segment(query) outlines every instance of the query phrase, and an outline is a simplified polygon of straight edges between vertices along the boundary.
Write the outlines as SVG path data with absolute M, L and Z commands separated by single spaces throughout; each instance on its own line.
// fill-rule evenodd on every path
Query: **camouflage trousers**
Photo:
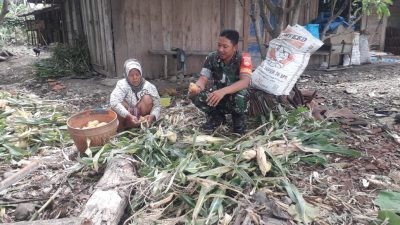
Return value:
M 224 114 L 229 114 L 233 113 L 242 114 L 247 112 L 249 101 L 249 94 L 247 88 L 233 94 L 227 95 L 222 99 L 216 107 L 212 107 L 207 104 L 207 94 L 210 92 L 203 91 L 199 93 L 199 95 L 191 97 L 192 103 L 202 111 L 208 114 L 217 111 Z

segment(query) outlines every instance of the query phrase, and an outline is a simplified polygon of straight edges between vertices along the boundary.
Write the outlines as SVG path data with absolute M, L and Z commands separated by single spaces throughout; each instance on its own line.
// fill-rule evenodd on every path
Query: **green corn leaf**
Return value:
M 97 152 L 93 158 L 93 167 L 96 172 L 98 172 L 99 166 L 99 159 L 101 155 L 105 149 L 106 146 L 103 146 L 100 151 Z
M 374 201 L 375 204 L 379 206 L 381 210 L 387 210 L 395 212 L 400 213 L 400 193 L 398 192 L 385 191 L 381 191 L 378 195 Z
M 193 208 L 197 207 L 196 206 L 196 205 L 194 201 L 191 197 L 186 194 L 182 193 L 183 194 L 179 195 L 179 199 L 180 199 L 185 203 L 192 207 Z
M 226 173 L 231 171 L 232 169 L 232 167 L 226 166 L 222 166 L 210 170 L 198 173 L 196 173 L 189 176 L 194 177 L 201 177 L 216 176 L 220 176 Z
M 219 197 L 214 197 L 214 198 L 211 204 L 209 211 L 209 215 L 207 217 L 206 224 L 208 224 L 215 211 L 219 209 L 222 205 L 223 198 Z M 225 189 L 219 189 L 214 193 L 217 195 L 224 195 L 225 193 Z
M 384 224 L 391 225 L 399 225 L 400 223 L 400 216 L 393 212 L 394 211 L 386 210 L 380 210 L 378 213 L 378 219 L 385 221 L 387 218 L 389 222 Z
M 2 145 L 8 150 L 11 155 L 15 157 L 19 157 L 28 156 L 30 153 L 27 151 L 17 147 L 11 144 L 7 144 L 3 143 Z
M 192 222 L 195 222 L 197 219 L 199 213 L 204 203 L 206 195 L 213 189 L 215 185 L 214 185 L 207 183 L 203 182 L 201 185 L 201 187 L 196 205 L 193 211 L 192 218 Z M 206 178 L 209 179 L 211 179 L 211 177 Z

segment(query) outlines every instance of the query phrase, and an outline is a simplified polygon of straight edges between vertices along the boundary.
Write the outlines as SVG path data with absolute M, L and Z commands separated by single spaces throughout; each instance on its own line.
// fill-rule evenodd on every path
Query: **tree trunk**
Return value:
M 95 188 L 94 192 L 86 204 L 79 218 L 69 218 L 49 220 L 26 221 L 14 223 L 8 223 L 4 225 L 84 225 L 117 225 L 125 211 L 130 193 L 130 186 L 125 183 L 133 181 L 137 178 L 136 165 L 134 160 L 127 156 L 119 156 L 112 159 L 108 164 L 104 174 Z
M 0 13 L 0 24 L 1 26 L 3 22 L 6 15 L 9 11 L 8 7 L 9 5 L 9 0 L 3 0 L 3 4 L 2 9 Z
M 137 178 L 136 167 L 133 159 L 126 156 L 120 156 L 112 159 L 109 163 L 103 176 L 97 185 L 95 191 L 87 202 L 83 211 L 80 217 L 89 220 L 95 225 L 117 225 L 119 222 L 123 214 L 128 203 L 128 199 L 130 194 L 130 190 L 129 185 L 121 185 L 128 181 L 132 181 Z
M 251 6 L 250 16 L 255 29 L 256 37 L 258 45 L 260 49 L 261 58 L 263 61 L 266 57 L 266 48 L 263 42 L 264 42 L 264 34 L 262 34 L 259 25 L 259 15 L 256 10 L 257 6 L 255 2 L 255 0 L 251 0 Z
M 298 23 L 299 18 L 300 14 L 300 10 L 304 9 L 302 8 L 303 0 L 298 0 L 294 3 L 294 7 L 291 20 L 290 23 L 291 27 L 292 26 Z
M 85 223 L 82 218 L 61 218 L 63 219 L 45 220 L 30 221 L 26 221 L 11 223 L 6 223 L 2 225 L 90 225 L 90 223 Z
M 325 26 L 321 34 L 321 40 L 324 41 L 329 38 L 326 34 L 328 30 L 330 25 L 336 18 L 340 16 L 342 12 L 346 9 L 348 0 L 345 0 L 345 1 L 342 5 L 340 9 L 335 13 L 335 9 L 337 2 L 337 0 L 334 0 L 332 4 L 331 9 L 330 17 L 325 25 Z

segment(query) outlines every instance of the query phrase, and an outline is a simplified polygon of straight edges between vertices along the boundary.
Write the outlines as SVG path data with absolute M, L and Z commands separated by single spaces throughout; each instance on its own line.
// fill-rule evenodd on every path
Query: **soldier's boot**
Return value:
M 246 129 L 245 118 L 246 118 L 245 113 L 232 113 L 233 127 L 233 132 L 239 134 L 244 134 Z
M 226 119 L 224 114 L 217 110 L 216 110 L 209 113 L 208 113 L 207 117 L 207 121 L 203 124 L 202 125 L 202 129 L 207 130 L 213 130 L 222 124 L 224 124 L 226 123 Z

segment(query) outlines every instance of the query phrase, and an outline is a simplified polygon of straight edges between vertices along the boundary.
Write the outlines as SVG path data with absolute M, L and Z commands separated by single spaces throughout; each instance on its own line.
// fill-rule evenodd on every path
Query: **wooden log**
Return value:
M 136 167 L 136 161 L 129 157 L 125 156 L 114 157 L 109 163 L 102 178 L 96 186 L 95 191 L 89 199 L 80 217 L 85 219 L 96 225 L 117 225 L 119 222 L 123 214 L 128 203 L 128 199 L 130 194 L 130 190 L 129 185 L 125 185 L 127 181 L 131 181 L 137 178 Z
M 7 59 L 7 58 L 0 56 L 0 62 L 6 61 Z
M 2 225 L 90 225 L 90 221 L 89 223 L 85 223 L 82 218 L 61 218 L 63 219 L 46 220 L 30 221 L 26 221 L 11 223 L 6 223 Z
M 128 203 L 130 192 L 129 183 L 127 186 L 127 181 L 132 181 L 137 178 L 136 161 L 127 156 L 117 156 L 111 160 L 108 164 L 104 174 L 96 186 L 94 192 L 86 204 L 79 218 L 70 218 L 50 220 L 27 221 L 4 224 L 7 225 L 81 225 L 117 225 L 119 222 L 123 214 Z

